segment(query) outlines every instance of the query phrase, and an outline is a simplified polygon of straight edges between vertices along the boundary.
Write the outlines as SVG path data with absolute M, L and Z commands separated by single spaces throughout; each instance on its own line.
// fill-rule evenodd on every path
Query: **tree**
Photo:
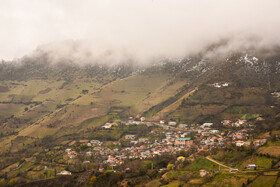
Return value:
M 96 176 L 92 176 L 90 180 L 90 186 L 92 187 L 96 186 L 96 182 L 97 180 Z
M 7 184 L 7 186 L 14 186 L 16 182 L 16 178 L 15 180 L 14 178 L 10 180 Z
M 168 170 L 172 170 L 173 168 L 173 164 L 168 164 L 167 168 Z
M 6 184 L 5 179 L 1 178 L 3 179 L 0 179 L 0 187 L 2 187 L 6 186 Z
M 277 138 L 275 134 L 273 136 L 272 134 L 271 141 L 273 142 L 277 141 Z

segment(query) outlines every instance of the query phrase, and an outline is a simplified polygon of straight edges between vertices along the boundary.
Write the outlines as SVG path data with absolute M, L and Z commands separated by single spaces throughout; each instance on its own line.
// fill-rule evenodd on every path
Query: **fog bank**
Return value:
M 33 50 L 48 52 L 56 62 L 64 58 L 74 59 L 82 63 L 94 61 L 109 63 L 117 63 L 131 58 L 140 63 L 148 63 L 155 58 L 162 57 L 182 58 L 188 55 L 199 51 L 206 46 L 224 38 L 231 39 L 224 51 L 252 45 L 261 46 L 280 45 L 280 19 L 280 0 L 269 0 L 265 1 L 257 0 L 152 0 L 61 0 L 43 0 L 39 1 L 31 0 L 2 0 L 0 8 L 0 22 L 1 26 L 0 35 L 0 59 L 8 59 L 19 58 L 27 54 L 34 54 Z

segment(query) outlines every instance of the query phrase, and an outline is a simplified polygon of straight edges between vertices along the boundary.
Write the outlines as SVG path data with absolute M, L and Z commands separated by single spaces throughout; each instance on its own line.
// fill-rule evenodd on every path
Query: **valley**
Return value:
M 50 64 L 42 62 L 43 57 L 22 59 L 21 66 L 3 62 L 0 66 L 0 156 L 0 185 L 35 185 L 47 181 L 51 184 L 59 184 L 59 176 L 68 178 L 63 185 L 72 184 L 86 186 L 93 185 L 102 186 L 119 184 L 125 185 L 168 186 L 177 185 L 207 186 L 220 185 L 247 186 L 267 180 L 272 181 L 270 186 L 279 184 L 279 153 L 280 97 L 276 94 L 280 91 L 279 56 L 267 57 L 256 51 L 255 54 L 238 53 L 217 61 L 199 55 L 177 61 L 166 59 L 152 66 L 143 67 L 130 64 L 123 64 L 114 66 L 62 64 Z M 213 162 L 210 158 L 238 171 L 234 172 Z M 250 165 L 256 165 L 254 169 L 246 168 Z

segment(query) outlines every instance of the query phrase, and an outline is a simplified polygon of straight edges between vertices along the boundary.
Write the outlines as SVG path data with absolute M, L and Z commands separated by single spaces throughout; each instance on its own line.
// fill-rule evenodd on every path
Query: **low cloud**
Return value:
M 5 59 L 19 58 L 24 55 L 48 52 L 55 62 L 65 59 L 74 59 L 74 61 L 82 63 L 95 62 L 114 64 L 131 59 L 140 63 L 148 63 L 159 57 L 181 58 L 200 51 L 207 46 L 226 38 L 229 42 L 224 47 L 219 49 L 220 52 L 255 46 L 268 46 L 280 44 L 280 10 L 280 0 L 269 0 L 265 1 L 257 0 L 181 0 L 87 0 L 80 1 L 74 0 L 44 0 L 40 1 L 28 0 L 24 1 L 18 0 L 2 0 L 0 10 L 0 22 L 1 26 L 0 35 L 0 58 Z M 37 48 L 35 52 L 30 52 Z

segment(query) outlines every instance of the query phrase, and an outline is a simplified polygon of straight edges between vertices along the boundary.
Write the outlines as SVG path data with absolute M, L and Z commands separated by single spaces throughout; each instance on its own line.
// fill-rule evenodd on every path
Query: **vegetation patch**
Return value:
M 188 169 L 191 170 L 195 170 L 195 171 L 203 169 L 208 170 L 217 170 L 215 171 L 219 170 L 219 166 L 210 161 L 205 158 L 201 158 L 195 161 L 190 165 Z
M 273 187 L 274 184 L 276 179 L 277 179 L 277 176 L 261 176 L 259 177 L 253 182 L 253 186 L 256 187 L 261 187 L 265 186 L 266 187 Z
M 45 94 L 51 91 L 53 89 L 49 88 L 47 88 L 38 92 L 40 93 L 38 94 Z
M 9 92 L 9 87 L 7 86 L 0 86 L 0 92 Z

